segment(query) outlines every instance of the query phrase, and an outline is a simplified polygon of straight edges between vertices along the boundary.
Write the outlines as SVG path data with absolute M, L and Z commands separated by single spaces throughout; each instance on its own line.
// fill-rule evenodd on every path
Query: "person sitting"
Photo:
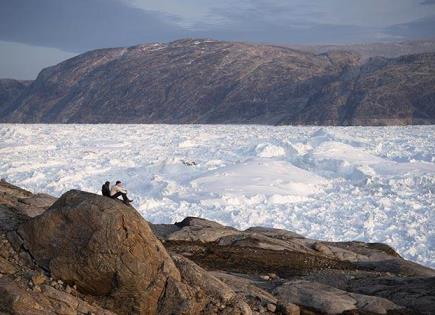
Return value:
M 106 181 L 104 185 L 102 187 L 102 195 L 107 197 L 111 197 L 110 181 Z
M 127 191 L 123 186 L 121 182 L 121 181 L 118 180 L 114 186 L 113 185 L 110 191 L 111 198 L 116 199 L 120 196 L 122 196 L 124 202 L 131 202 L 134 200 L 130 200 L 127 196 Z

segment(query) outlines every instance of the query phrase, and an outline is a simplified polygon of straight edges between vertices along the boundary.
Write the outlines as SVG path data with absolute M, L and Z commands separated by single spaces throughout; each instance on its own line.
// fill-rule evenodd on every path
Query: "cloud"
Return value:
M 127 46 L 144 42 L 166 41 L 185 36 L 186 32 L 176 23 L 177 17 L 161 12 L 144 10 L 130 7 L 114 0 L 40 0 L 36 1 L 18 0 L 0 0 L 0 40 L 24 43 L 34 45 L 59 48 L 63 50 L 78 52 L 102 47 Z
M 399 36 L 405 39 L 410 39 L 408 38 L 417 39 L 435 39 L 435 17 L 430 17 L 422 19 L 408 23 L 400 24 L 392 26 L 386 29 L 386 32 L 394 36 Z
M 328 23 L 324 23 L 320 12 L 310 9 L 300 2 L 300 7 L 291 7 L 277 4 L 272 6 L 260 0 L 256 0 L 256 5 L 253 7 L 246 7 L 242 9 L 215 9 L 214 14 L 223 16 L 227 21 L 221 25 L 212 25 L 205 23 L 195 25 L 195 29 L 203 31 L 196 32 L 204 37 L 208 37 L 225 40 L 247 41 L 254 42 L 285 44 L 287 43 L 300 44 L 334 44 L 364 42 L 377 40 L 380 33 L 382 33 L 382 28 Z
M 433 5 L 435 4 L 435 0 L 426 0 L 421 2 L 420 3 L 420 4 L 425 5 Z
M 290 1 L 278 0 L 240 0 L 236 2 L 229 0 L 216 1 L 212 0 L 162 0 L 158 1 L 144 0 L 42 0 L 35 1 L 20 0 L 0 0 L 0 40 L 56 48 L 66 51 L 81 52 L 92 49 L 106 47 L 127 46 L 147 42 L 164 42 L 186 37 L 204 37 L 217 39 L 274 43 L 337 43 L 366 42 L 399 38 L 411 39 L 434 35 L 430 29 L 433 25 L 432 20 L 435 14 L 414 0 L 383 0 L 381 4 L 376 0 L 353 1 L 343 0 L 294 0 Z M 435 0 L 426 0 L 422 3 L 432 4 Z

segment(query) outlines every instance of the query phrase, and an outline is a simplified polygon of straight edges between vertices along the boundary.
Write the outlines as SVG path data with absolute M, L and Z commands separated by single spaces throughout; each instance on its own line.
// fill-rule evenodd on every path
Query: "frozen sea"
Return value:
M 388 243 L 406 258 L 435 268 L 435 126 L 382 127 L 278 127 L 247 125 L 234 126 L 170 125 L 22 125 L 2 124 L 0 128 L 0 176 L 13 183 L 35 192 L 44 192 L 57 196 L 73 188 L 99 193 L 103 182 L 120 179 L 124 182 L 134 205 L 147 220 L 156 223 L 171 223 L 189 216 L 199 216 L 241 229 L 260 225 L 291 230 L 311 238 L 335 241 L 355 240 Z

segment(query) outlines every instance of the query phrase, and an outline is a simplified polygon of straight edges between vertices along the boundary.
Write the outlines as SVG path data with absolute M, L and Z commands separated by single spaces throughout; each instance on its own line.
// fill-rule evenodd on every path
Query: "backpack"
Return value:
M 107 182 L 103 185 L 102 186 L 102 195 L 105 196 L 109 197 L 111 196 L 110 189 L 110 184 L 111 183 Z

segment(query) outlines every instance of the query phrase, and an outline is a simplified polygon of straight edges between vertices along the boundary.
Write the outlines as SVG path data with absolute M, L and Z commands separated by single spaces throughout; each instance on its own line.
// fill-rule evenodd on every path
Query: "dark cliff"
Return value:
M 31 83 L 31 81 L 23 81 L 11 79 L 0 79 L 0 117 L 3 112 L 7 110 L 8 104 L 12 104 L 19 95 L 24 92 L 24 91 Z

